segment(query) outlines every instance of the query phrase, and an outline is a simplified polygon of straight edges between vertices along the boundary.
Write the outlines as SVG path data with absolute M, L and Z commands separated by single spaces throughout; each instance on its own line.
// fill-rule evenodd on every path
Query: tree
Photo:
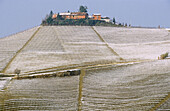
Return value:
M 115 16 L 113 19 L 113 23 L 115 24 L 116 23 Z
M 46 20 L 48 24 L 51 24 L 53 20 L 52 17 L 48 17 L 50 18 L 46 18 L 48 19 Z
M 87 8 L 88 10 L 87 6 L 80 6 L 79 11 L 80 12 L 87 12 Z
M 63 20 L 62 16 L 58 13 L 57 16 L 57 20 Z
M 54 13 L 53 12 L 51 9 L 49 17 L 52 17 Z
M 50 11 L 50 14 L 47 16 L 46 21 L 48 24 L 52 24 L 53 18 L 52 20 L 53 12 L 54 11 Z

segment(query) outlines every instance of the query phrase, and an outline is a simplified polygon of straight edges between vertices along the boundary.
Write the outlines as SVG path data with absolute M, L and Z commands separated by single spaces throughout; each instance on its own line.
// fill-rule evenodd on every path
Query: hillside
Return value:
M 7 73 L 13 73 L 16 68 L 20 69 L 23 72 L 52 68 L 63 67 L 76 66 L 80 66 L 92 64 L 100 64 L 120 62 L 130 61 L 149 60 L 157 60 L 158 56 L 166 52 L 170 52 L 170 34 L 167 30 L 161 29 L 155 29 L 133 28 L 127 28 L 119 27 L 121 28 L 111 27 L 105 27 L 97 26 L 93 27 L 87 26 L 40 26 L 38 29 L 38 27 L 1 39 L 0 38 L 1 47 L 0 51 L 1 53 L 0 58 L 1 62 L 0 66 L 2 70 L 7 66 L 4 72 Z
M 15 55 L 17 52 L 18 51 L 22 48 L 31 37 L 35 32 L 37 29 L 37 27 L 30 29 L 23 32 L 18 33 L 7 37 L 3 38 L 0 39 L 0 71 L 4 69 L 5 67 Z
M 158 56 L 166 52 L 170 52 L 170 31 L 163 29 L 128 28 L 102 27 L 78 26 L 40 26 L 0 39 L 0 63 L 1 71 L 4 75 L 0 73 L 0 110 L 79 110 L 106 110 L 125 111 L 166 110 L 169 108 L 170 86 L 169 84 L 170 80 L 169 76 L 170 72 L 169 68 L 170 64 L 170 59 L 158 60 Z M 81 73 L 80 75 L 63 77 L 53 77 L 63 73 L 72 72 L 74 69 L 78 69 Z M 16 68 L 21 70 L 20 78 L 8 76 L 12 76 Z

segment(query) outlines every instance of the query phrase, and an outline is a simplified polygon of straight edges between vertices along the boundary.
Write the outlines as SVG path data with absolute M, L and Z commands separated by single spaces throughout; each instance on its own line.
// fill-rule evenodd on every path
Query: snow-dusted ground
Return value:
M 42 78 L 13 80 L 2 95 L 0 91 L 0 110 L 62 110 L 71 110 L 75 111 L 78 107 L 78 103 L 83 111 L 91 111 L 95 110 L 102 111 L 148 111 L 165 98 L 170 91 L 170 72 L 169 68 L 170 64 L 170 59 L 165 60 L 161 60 L 157 61 L 140 63 L 131 65 L 130 64 L 112 67 L 112 66 L 108 67 L 95 69 L 91 70 L 85 70 L 84 77 L 82 73 L 80 76 L 60 77 Z M 165 103 L 167 106 L 163 104 L 160 109 L 167 109 L 169 100 Z M 3 96 L 7 94 L 7 97 Z
M 118 57 L 113 54 L 108 48 L 105 43 L 103 43 L 97 35 L 92 29 L 91 27 L 65 26 L 56 27 L 54 26 L 51 27 L 47 26 L 43 26 L 28 45 L 24 49 L 12 63 L 7 71 L 8 73 L 12 73 L 16 68 L 20 69 L 24 72 L 25 71 L 32 71 L 32 70 L 48 68 L 62 66 L 76 64 L 98 63 L 105 63 L 109 61 L 117 61 Z
M 137 28 L 124 28 L 108 27 L 95 27 L 95 28 L 98 32 L 104 39 L 106 41 L 109 43 L 119 44 L 123 44 L 138 43 L 142 43 L 155 42 L 159 42 L 163 41 L 170 40 L 170 34 L 167 30 L 163 29 L 153 29 Z
M 158 56 L 166 52 L 170 52 L 170 32 L 164 29 L 153 29 L 131 28 L 98 27 L 93 27 L 101 36 L 105 43 L 97 35 L 91 27 L 85 26 L 43 26 L 23 50 L 16 57 L 8 68 L 6 73 L 12 73 L 17 68 L 23 72 L 62 66 L 78 64 L 102 64 L 110 62 L 120 62 L 119 57 L 115 56 L 113 52 L 108 47 L 110 47 L 123 58 L 128 61 L 133 60 L 156 60 Z M 169 92 L 169 77 L 170 69 L 169 71 L 170 59 L 162 60 L 150 62 L 146 62 L 132 65 L 121 66 L 108 68 L 95 70 L 91 72 L 89 71 L 84 77 L 82 91 L 82 108 L 88 110 L 92 110 L 96 109 L 101 110 L 115 110 L 113 109 L 122 110 L 148 110 L 161 101 Z M 20 80 L 14 81 L 14 84 L 9 87 L 8 90 L 11 95 L 18 98 L 14 99 L 9 97 L 5 100 L 5 104 L 3 108 L 34 108 L 47 109 L 57 105 L 62 106 L 66 109 L 70 106 L 66 105 L 72 103 L 70 108 L 74 108 L 71 106 L 77 104 L 78 86 L 77 86 L 79 79 L 77 75 L 73 77 L 44 79 Z M 15 53 L 22 47 L 35 31 L 35 29 L 30 29 L 27 34 L 21 33 L 0 40 L 3 45 L 0 44 L 0 52 L 0 61 L 5 59 L 10 60 Z M 0 80 L 0 87 L 5 87 L 1 84 L 6 84 L 6 80 Z M 50 107 L 45 107 L 45 104 L 49 103 Z M 59 93 L 54 93 L 56 87 Z M 71 97 L 71 101 L 67 101 L 69 97 Z M 2 66 L 2 63 L 7 64 L 7 62 L 0 62 Z M 26 39 L 20 41 L 22 37 Z M 0 100 L 0 109 L 2 104 Z M 66 101 L 63 102 L 63 97 Z M 72 97 L 73 94 L 77 95 Z M 62 101 L 58 103 L 57 101 Z M 56 98 L 54 102 L 54 98 Z
M 136 60 L 151 59 L 158 59 L 158 56 L 167 52 L 170 52 L 170 42 L 168 43 L 163 42 L 163 43 L 158 44 L 153 43 L 149 44 L 112 44 L 110 45 L 120 56 L 128 60 Z
M 156 59 L 162 54 L 166 52 L 170 52 L 170 32 L 164 29 L 154 29 L 132 28 L 126 28 L 104 27 L 93 27 L 101 36 L 103 40 L 99 37 L 91 27 L 87 26 L 43 26 L 29 43 L 23 50 L 14 60 L 7 70 L 7 73 L 11 73 L 17 68 L 23 71 L 23 72 L 27 71 L 31 71 L 39 69 L 51 68 L 54 67 L 71 65 L 76 64 L 83 64 L 94 63 L 98 64 L 112 62 L 120 62 L 119 58 L 108 48 L 107 44 L 117 53 L 124 59 L 129 61 L 132 60 L 137 60 Z
M 0 80 L 0 91 L 3 91 L 6 87 L 12 78 L 10 77 L 1 77 Z
M 161 101 L 161 100 L 165 98 L 170 91 L 170 84 L 169 86 L 170 80 L 170 72 L 169 68 L 170 64 L 170 60 L 168 58 L 167 60 L 163 60 L 151 62 L 148 62 L 136 64 L 124 66 L 107 68 L 105 69 L 100 69 L 87 72 L 84 78 L 83 83 L 82 109 L 89 110 L 99 110 L 101 111 L 106 110 L 111 111 L 109 110 L 120 111 L 151 111 L 149 110 Z M 168 108 L 168 106 L 163 106 L 162 109 L 164 108 Z
M 42 27 L 41 30 L 38 31 L 38 32 L 27 46 L 28 47 L 25 47 L 23 51 L 25 52 L 29 51 L 30 52 L 37 52 L 41 51 L 46 52 L 63 52 L 64 49 L 63 48 L 61 44 L 60 39 L 56 36 L 55 32 L 52 27 Z
M 109 43 L 109 47 L 110 46 L 123 58 L 127 60 L 135 60 L 154 59 L 158 59 L 158 56 L 167 52 L 170 52 L 170 32 L 164 29 L 153 29 L 135 28 L 123 28 L 99 27 L 95 27 L 98 32 L 103 38 L 103 39 Z
M 18 50 L 22 48 L 25 43 L 27 42 L 36 30 L 39 27 L 34 27 L 34 28 L 27 30 L 26 31 L 15 34 L 8 37 L 2 38 L 0 40 L 0 71 L 5 67 L 10 60 L 15 54 Z

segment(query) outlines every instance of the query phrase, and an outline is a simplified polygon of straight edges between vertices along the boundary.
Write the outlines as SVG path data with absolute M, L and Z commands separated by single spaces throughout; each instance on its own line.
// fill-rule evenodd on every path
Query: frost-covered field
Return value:
M 169 43 L 164 42 L 160 43 L 143 44 L 111 44 L 112 48 L 114 48 L 117 53 L 121 55 L 121 57 L 122 57 L 128 60 L 142 60 L 146 59 L 150 60 L 151 58 L 151 60 L 158 59 L 158 56 L 167 52 L 170 52 L 170 40 Z
M 73 77 L 60 78 L 56 78 L 36 79 L 32 79 L 14 80 L 12 83 L 5 93 L 0 92 L 0 111 L 16 111 L 20 110 L 27 111 L 62 111 L 66 110 L 71 111 L 76 111 L 77 107 L 79 92 L 78 87 L 79 89 L 79 76 L 71 76 Z M 4 98 L 4 100 L 1 104 L 1 102 Z
M 6 71 L 9 73 L 13 72 L 16 68 L 20 69 L 23 71 L 32 71 L 32 70 L 48 68 L 76 64 L 98 63 L 114 62 L 117 61 L 118 57 L 113 54 L 107 47 L 105 43 L 103 43 L 97 35 L 92 29 L 91 27 L 65 26 L 55 27 L 43 26 L 39 31 L 32 40 L 16 58 L 10 66 L 8 70 Z
M 170 91 L 170 72 L 169 68 L 170 64 L 170 59 L 157 61 L 140 63 L 136 64 L 123 65 L 115 67 L 112 66 L 108 67 L 82 71 L 84 73 L 79 76 L 58 77 L 44 78 L 25 79 L 13 80 L 8 86 L 4 93 L 0 93 L 0 110 L 13 110 L 11 111 L 20 110 L 61 110 L 74 111 L 81 108 L 81 111 L 128 111 L 148 111 L 156 105 L 167 96 Z M 160 107 L 158 111 L 167 111 L 169 103 L 169 99 L 167 102 Z
M 8 37 L 2 38 L 0 40 L 0 71 L 5 67 L 10 60 L 15 54 L 18 50 L 20 50 L 23 46 L 30 38 L 37 29 L 37 27 L 30 29 L 23 32 L 12 35 Z
M 163 41 L 170 40 L 170 34 L 167 30 L 163 29 L 154 29 L 138 28 L 123 28 L 107 27 L 95 27 L 95 28 L 98 32 L 104 39 L 106 41 L 109 43 L 119 44 L 123 44 L 138 43 L 159 42 Z
M 104 69 L 100 69 L 87 72 L 85 76 L 83 81 L 83 85 L 82 104 L 82 109 L 90 111 L 90 110 L 109 111 L 151 111 L 150 109 L 154 107 L 157 104 L 163 99 L 165 98 L 170 91 L 170 84 L 169 86 L 170 80 L 170 69 L 169 71 L 170 60 L 159 60 L 161 61 L 148 62 L 130 65 L 117 67 L 113 67 Z M 165 108 L 169 109 L 168 105 L 161 107 L 159 111 L 166 111 Z
M 0 94 L 0 109 L 11 110 L 50 110 L 63 109 L 74 110 L 78 107 L 80 107 L 84 110 L 115 110 L 130 111 L 134 110 L 141 111 L 149 110 L 166 97 L 170 90 L 169 80 L 170 69 L 169 71 L 170 59 L 139 63 L 137 64 L 121 64 L 104 68 L 98 68 L 87 71 L 85 75 L 77 76 L 60 78 L 15 80 L 10 84 L 5 93 Z M 92 28 L 88 26 L 42 26 L 34 36 L 32 36 L 36 31 L 37 27 L 29 30 L 6 38 L 0 39 L 0 64 L 2 68 L 6 66 L 8 62 L 3 62 L 3 60 L 10 60 L 21 47 L 32 37 L 31 41 L 19 52 L 7 69 L 6 73 L 13 73 L 16 68 L 20 69 L 24 74 L 24 72 L 63 66 L 69 68 L 66 66 L 73 66 L 97 64 L 101 64 L 113 62 L 117 62 L 147 60 L 157 60 L 158 56 L 166 52 L 170 52 L 170 31 L 163 29 L 154 29 L 132 28 L 97 27 Z M 161 108 L 167 108 L 168 100 Z M 119 56 L 123 58 L 125 60 L 120 60 Z M 2 84 L 5 84 L 5 81 L 1 81 Z M 118 54 L 119 55 L 115 55 L 114 51 Z M 100 37 L 96 34 L 100 34 Z
M 12 73 L 16 68 L 20 69 L 24 72 L 55 67 L 72 65 L 77 64 L 81 65 L 86 64 L 92 64 L 90 63 L 100 64 L 112 62 L 120 62 L 119 57 L 114 54 L 108 47 L 108 46 L 112 48 L 117 54 L 125 60 L 129 61 L 133 60 L 146 60 L 151 59 L 153 60 L 159 58 L 157 57 L 166 52 L 170 52 L 170 32 L 164 29 L 155 29 L 133 28 L 125 28 L 103 27 L 93 27 L 101 36 L 100 38 L 96 33 L 91 27 L 87 26 L 42 26 L 33 38 L 23 50 L 18 55 L 11 64 L 7 70 L 7 73 Z
M 64 50 L 61 44 L 60 40 L 56 34 L 52 27 L 42 27 L 41 30 L 38 31 L 38 32 L 27 46 L 27 47 L 24 48 L 23 52 L 41 52 L 39 51 L 48 52 L 63 52 Z
M 102 27 L 96 27 L 96 29 L 101 36 L 102 36 L 104 40 L 108 42 L 111 47 L 123 58 L 129 60 L 135 60 L 154 59 L 158 59 L 158 56 L 164 53 L 169 52 L 170 52 L 170 32 L 164 29 L 152 29 L 134 28 L 120 28 Z

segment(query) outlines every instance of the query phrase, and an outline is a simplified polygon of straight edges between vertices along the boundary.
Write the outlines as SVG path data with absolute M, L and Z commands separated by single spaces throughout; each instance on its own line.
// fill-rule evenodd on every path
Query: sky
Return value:
M 165 28 L 170 28 L 170 0 L 0 0 L 0 38 L 3 37 L 11 35 L 21 31 L 29 29 L 33 27 L 38 26 L 40 25 L 42 20 L 46 15 L 50 13 L 51 9 L 54 13 L 63 12 L 67 12 L 68 10 L 72 12 L 78 11 L 80 5 L 87 6 L 89 15 L 91 15 L 94 13 L 99 13 L 103 16 L 107 16 L 111 18 L 115 17 L 117 22 L 131 24 L 132 26 L 153 27 L 158 27 L 158 25 Z

